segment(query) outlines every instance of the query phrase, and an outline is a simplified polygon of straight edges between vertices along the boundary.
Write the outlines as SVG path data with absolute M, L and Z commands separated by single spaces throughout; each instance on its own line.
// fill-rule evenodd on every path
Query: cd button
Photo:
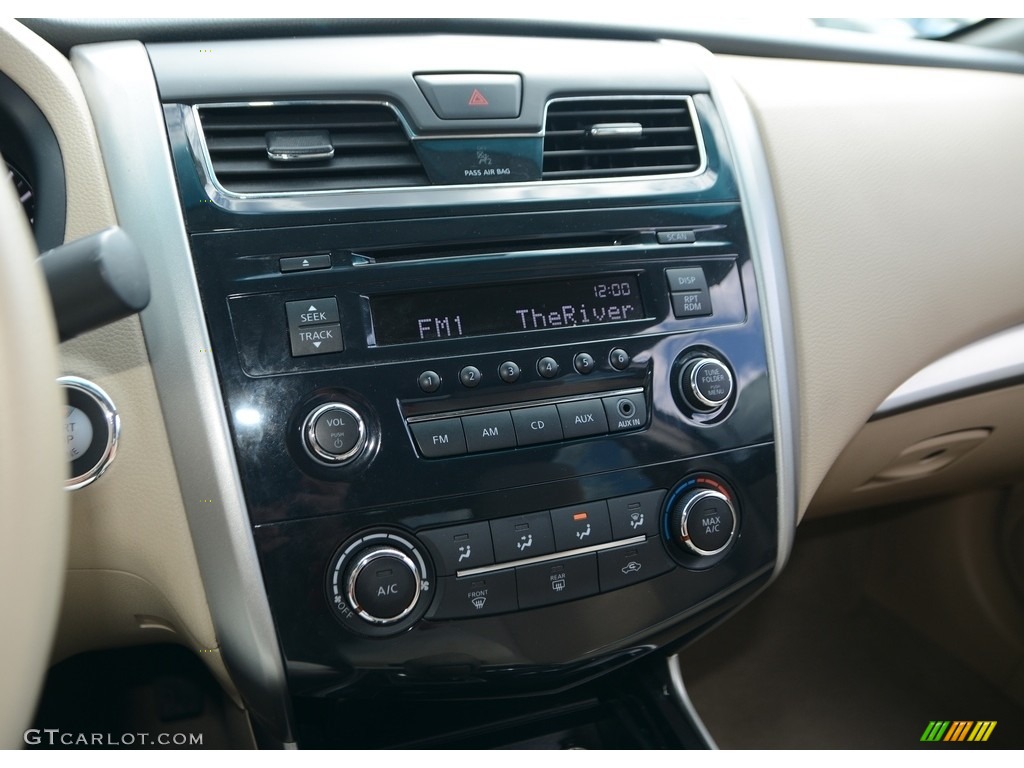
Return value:
M 608 424 L 604 408 L 600 399 L 595 398 L 587 400 L 558 404 L 558 411 L 565 439 L 608 433 Z
M 559 366 L 556 360 L 550 357 L 542 357 L 537 364 L 537 370 L 540 376 L 544 378 L 551 379 L 558 375 L 559 371 Z
M 524 559 L 554 553 L 555 543 L 549 512 L 539 512 L 517 517 L 494 520 L 490 523 L 496 561 L 505 562 Z
M 461 420 L 457 418 L 452 418 L 409 424 L 420 451 L 425 458 L 434 458 L 457 455 L 466 453 L 466 443 Z
M 561 440 L 563 436 L 558 413 L 556 406 L 541 406 L 537 407 L 519 409 L 511 411 L 518 445 L 524 446 Z
M 498 372 L 501 379 L 507 383 L 514 383 L 520 378 L 520 368 L 514 361 L 506 361 L 499 366 Z
M 424 392 L 429 394 L 437 391 L 441 384 L 441 377 L 434 371 L 428 370 L 421 373 L 418 378 L 418 387 Z
M 602 501 L 583 504 L 552 510 L 551 515 L 557 549 L 561 551 L 576 549 L 610 541 L 612 537 L 606 501 Z
M 512 448 L 516 446 L 516 441 L 511 416 L 507 411 L 461 417 L 468 450 L 470 453 Z
M 425 542 L 442 575 L 451 575 L 458 571 L 494 564 L 494 558 L 489 526 L 487 522 L 480 522 L 438 529 L 418 532 L 419 538 Z
M 519 597 L 519 606 L 523 609 L 564 602 L 596 594 L 599 590 L 596 555 L 592 553 L 585 555 L 515 568 Z
M 474 388 L 480 383 L 481 373 L 479 369 L 474 366 L 466 366 L 461 369 L 459 377 L 462 384 L 468 388 Z

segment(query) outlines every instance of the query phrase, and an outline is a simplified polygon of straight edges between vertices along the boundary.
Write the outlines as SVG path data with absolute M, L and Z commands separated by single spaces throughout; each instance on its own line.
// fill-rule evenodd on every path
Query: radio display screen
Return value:
M 370 306 L 376 344 L 380 346 L 569 327 L 602 325 L 646 318 L 637 275 L 608 276 L 461 288 L 370 297 Z

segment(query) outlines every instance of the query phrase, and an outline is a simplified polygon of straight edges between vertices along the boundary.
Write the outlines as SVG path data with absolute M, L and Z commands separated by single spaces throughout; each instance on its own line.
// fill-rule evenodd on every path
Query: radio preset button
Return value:
M 563 433 L 565 438 L 569 439 L 601 434 L 606 434 L 608 430 L 608 422 L 600 399 L 593 399 L 563 403 L 557 405 Z
M 487 522 L 479 522 L 419 532 L 418 537 L 425 542 L 433 557 L 434 561 L 442 575 L 452 575 L 458 571 L 490 565 L 495 563 L 489 526 Z
M 647 421 L 647 414 L 645 401 L 642 393 L 608 397 L 603 398 L 604 407 L 608 420 L 609 431 L 613 432 L 635 430 L 643 427 Z
M 514 383 L 519 379 L 521 371 L 519 365 L 512 361 L 506 361 L 499 366 L 498 373 L 500 378 L 507 383 Z
M 609 354 L 609 363 L 613 369 L 621 371 L 626 369 L 629 365 L 631 361 L 630 355 L 623 349 L 619 348 L 613 348 Z
M 666 494 L 666 490 L 657 490 L 649 492 L 614 498 L 607 501 L 613 536 L 615 540 L 630 538 L 639 535 L 653 536 L 657 534 L 662 505 Z
M 563 437 L 558 411 L 555 406 L 539 406 L 541 407 L 524 408 L 511 411 L 518 445 L 523 446 L 558 441 Z
M 480 383 L 481 373 L 479 369 L 474 366 L 470 365 L 462 368 L 459 375 L 460 380 L 463 385 L 468 388 L 474 388 Z
M 555 535 L 556 546 L 559 551 L 571 550 L 612 541 L 612 534 L 606 502 L 602 500 L 553 510 L 550 513 Z
M 507 411 L 489 413 L 462 417 L 462 423 L 466 440 L 467 448 L 470 453 L 512 448 L 516 446 L 516 440 L 511 417 Z
M 559 371 L 559 366 L 556 360 L 550 357 L 543 357 L 537 361 L 537 370 L 540 376 L 544 378 L 551 379 L 558 375 Z
M 492 520 L 490 524 L 495 558 L 498 563 L 525 559 L 555 552 L 555 541 L 549 514 L 545 511 L 516 517 Z
M 574 367 L 577 372 L 583 375 L 591 373 L 595 367 L 595 360 L 589 353 L 581 352 L 574 357 Z
M 435 371 L 428 370 L 421 373 L 418 378 L 418 387 L 424 392 L 429 394 L 435 392 L 440 388 L 441 382 L 441 378 Z
M 519 598 L 519 607 L 523 609 L 564 602 L 596 594 L 599 590 L 596 555 L 592 553 L 574 557 L 515 568 Z
M 422 455 L 426 458 L 435 458 L 458 455 L 466 453 L 466 443 L 461 420 L 457 418 L 450 418 L 431 421 L 412 423 L 410 428 Z

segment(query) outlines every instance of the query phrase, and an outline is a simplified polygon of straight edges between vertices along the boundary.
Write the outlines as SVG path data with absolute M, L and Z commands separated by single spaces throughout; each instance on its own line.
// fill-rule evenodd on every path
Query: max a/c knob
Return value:
M 695 359 L 686 365 L 680 375 L 679 386 L 685 400 L 694 410 L 702 412 L 711 412 L 725 405 L 733 394 L 734 383 L 732 375 L 727 365 L 715 357 L 706 356 Z
M 380 626 L 392 624 L 400 621 L 412 612 L 420 598 L 422 583 L 417 567 L 409 556 L 395 547 L 383 545 L 368 548 L 353 555 L 351 564 L 346 570 L 344 578 L 346 600 L 353 611 L 365 621 Z
M 730 543 L 736 530 L 736 511 L 730 499 L 721 492 L 705 488 L 691 491 L 680 498 L 672 507 L 670 533 L 676 542 L 692 553 L 701 556 L 710 556 L 718 554 L 726 549 Z

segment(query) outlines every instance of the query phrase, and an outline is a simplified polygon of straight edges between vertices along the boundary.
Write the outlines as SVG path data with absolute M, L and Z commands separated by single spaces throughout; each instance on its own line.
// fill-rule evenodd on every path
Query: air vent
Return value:
M 223 188 L 237 194 L 336 190 L 428 185 L 429 181 L 402 125 L 388 106 L 372 104 L 333 103 L 325 104 L 257 105 L 198 107 L 198 113 L 214 174 Z
M 548 105 L 543 153 L 543 180 L 560 180 L 693 173 L 702 169 L 702 154 L 699 134 L 695 131 L 691 103 L 688 98 L 610 98 L 557 100 Z

